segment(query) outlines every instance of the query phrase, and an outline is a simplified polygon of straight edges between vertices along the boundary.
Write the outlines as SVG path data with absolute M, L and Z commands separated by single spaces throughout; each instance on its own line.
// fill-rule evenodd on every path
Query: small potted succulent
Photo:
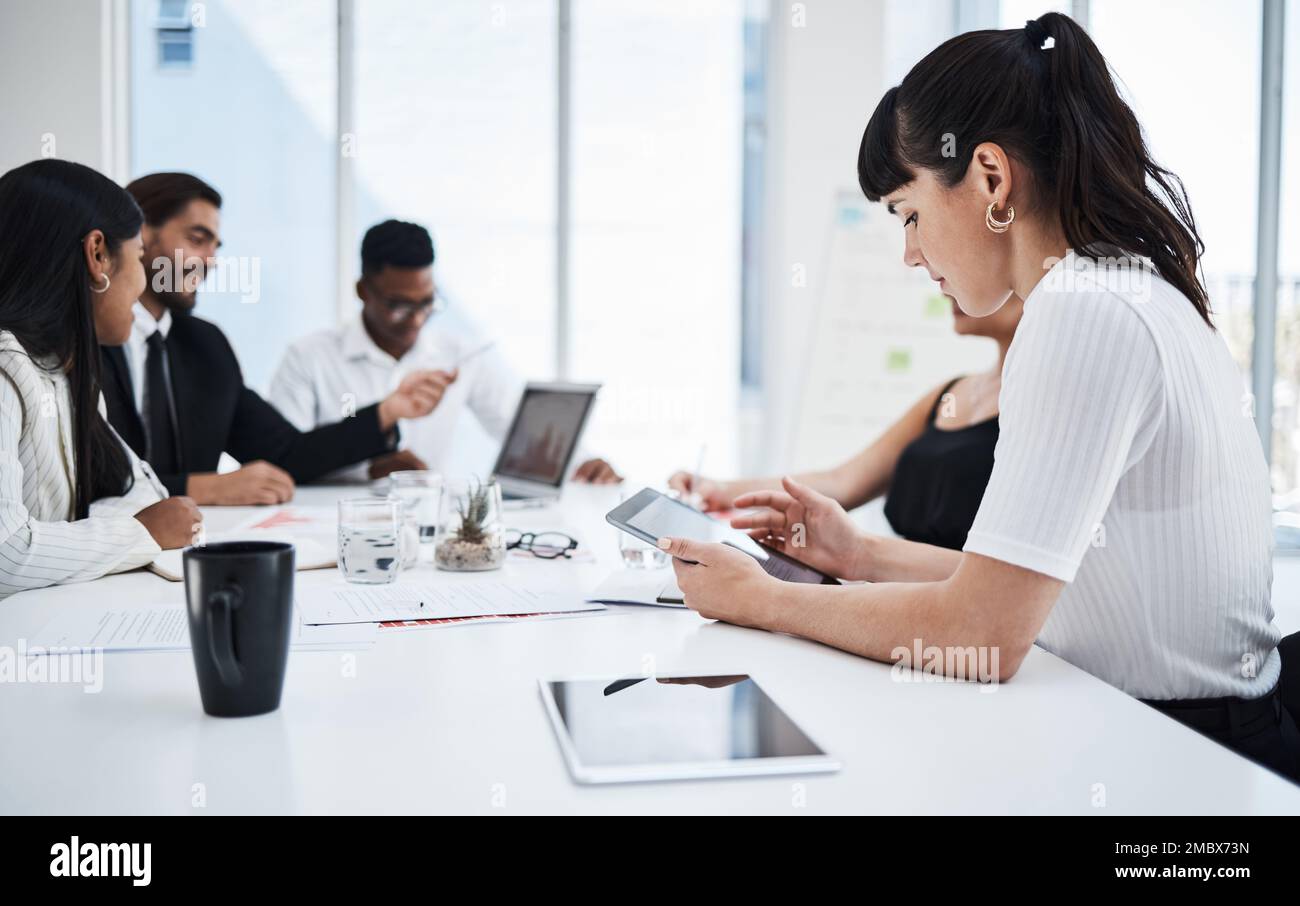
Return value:
M 504 532 L 501 521 L 501 497 L 499 485 L 493 479 L 486 482 L 472 480 L 464 484 L 451 484 L 444 486 L 440 507 L 441 513 L 435 544 L 435 563 L 438 568 L 455 571 L 480 571 L 496 569 L 503 565 L 507 554 Z

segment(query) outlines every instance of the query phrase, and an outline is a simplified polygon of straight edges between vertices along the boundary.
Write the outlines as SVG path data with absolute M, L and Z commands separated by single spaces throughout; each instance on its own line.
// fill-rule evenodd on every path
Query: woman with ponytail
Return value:
M 1082 27 L 1054 12 L 1016 29 L 965 33 L 933 50 L 881 99 L 864 132 L 856 166 L 864 194 L 896 214 L 904 234 L 904 264 L 924 268 L 967 315 L 986 317 L 1014 298 L 1024 299 L 1024 314 L 1004 361 L 994 469 L 962 551 L 864 535 L 834 501 L 794 481 L 738 498 L 735 506 L 760 508 L 732 524 L 826 572 L 868 583 L 841 587 L 781 584 L 735 548 L 665 538 L 687 604 L 705 616 L 812 638 L 867 657 L 908 664 L 917 651 L 976 652 L 986 672 L 959 658 L 942 658 L 944 673 L 1000 682 L 1015 675 L 1034 643 L 1278 772 L 1300 780 L 1300 732 L 1278 692 L 1281 659 L 1271 605 L 1272 539 L 1269 479 L 1260 443 L 1237 370 L 1214 323 L 1198 269 L 1202 246 L 1182 184 L 1150 157 L 1137 119 L 1118 93 L 1105 60 Z
M 133 305 L 145 285 L 140 234 L 142 215 L 130 195 L 107 178 L 82 165 L 51 159 L 29 163 L 0 176 L 0 599 L 20 590 L 89 579 L 148 563 L 161 549 L 189 545 L 201 517 L 189 498 L 171 498 L 114 433 L 102 415 L 99 376 L 99 343 L 122 344 L 130 334 Z

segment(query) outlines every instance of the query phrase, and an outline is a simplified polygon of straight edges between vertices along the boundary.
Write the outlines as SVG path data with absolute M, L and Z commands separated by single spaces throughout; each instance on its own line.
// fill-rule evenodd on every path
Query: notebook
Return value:
M 245 532 L 236 537 L 208 538 L 213 542 L 220 540 L 266 540 L 285 541 L 295 545 L 295 564 L 298 571 L 332 567 L 336 565 L 336 554 L 322 543 L 311 538 L 299 537 L 295 538 L 282 536 L 270 537 L 265 535 Z M 170 581 L 179 582 L 183 580 L 183 549 L 162 551 L 145 569 Z

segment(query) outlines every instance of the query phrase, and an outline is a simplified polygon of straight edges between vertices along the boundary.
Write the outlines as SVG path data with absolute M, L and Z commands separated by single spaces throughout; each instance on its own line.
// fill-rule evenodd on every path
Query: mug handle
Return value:
M 208 595 L 206 614 L 208 626 L 209 647 L 211 655 L 223 684 L 230 687 L 239 685 L 242 681 L 242 670 L 235 653 L 233 641 L 233 614 L 243 601 L 242 588 L 233 584 L 229 587 L 213 591 Z

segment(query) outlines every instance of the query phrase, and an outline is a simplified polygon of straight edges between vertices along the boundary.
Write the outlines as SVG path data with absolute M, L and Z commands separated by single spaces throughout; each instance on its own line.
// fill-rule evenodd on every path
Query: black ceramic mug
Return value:
M 295 562 L 293 544 L 267 541 L 232 541 L 189 548 L 182 552 L 190 638 L 204 711 L 213 716 L 249 716 L 274 711 L 280 704 L 292 627 L 292 608 Z

